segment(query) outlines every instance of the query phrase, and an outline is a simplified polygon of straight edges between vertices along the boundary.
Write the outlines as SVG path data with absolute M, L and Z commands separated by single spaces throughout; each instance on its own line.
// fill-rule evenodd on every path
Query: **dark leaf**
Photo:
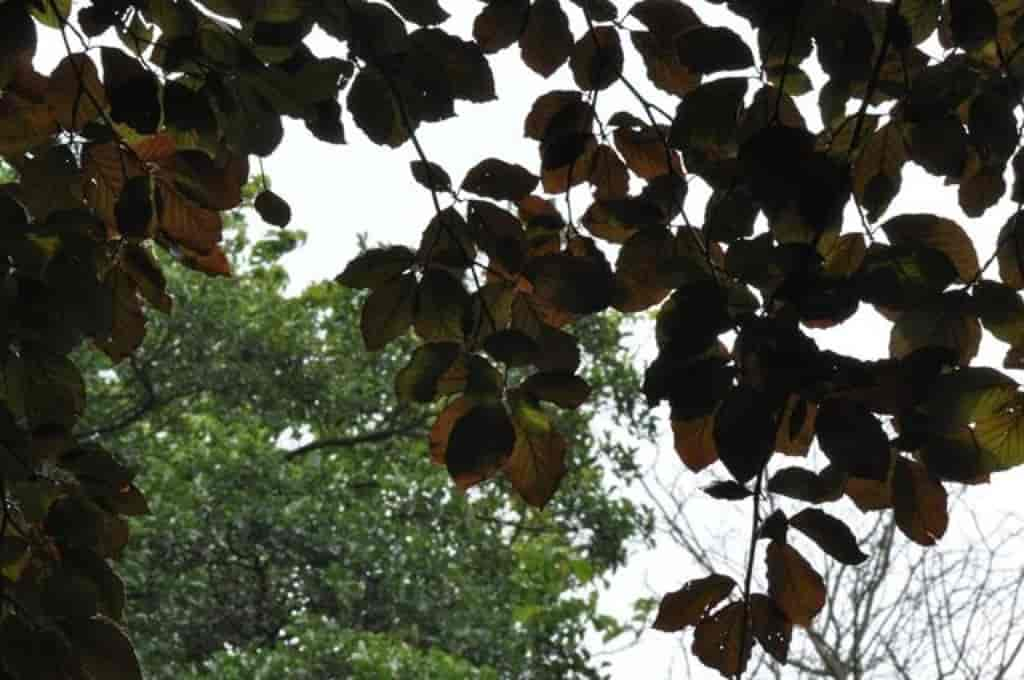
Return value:
M 515 428 L 504 406 L 499 403 L 482 403 L 473 407 L 454 423 L 448 442 L 445 460 L 449 473 L 458 488 L 464 490 L 491 477 L 499 471 L 512 454 L 516 441 Z
M 693 651 L 704 664 L 717 670 L 725 677 L 743 675 L 750 657 L 754 638 L 750 634 L 744 642 L 744 636 L 746 609 L 743 602 L 733 602 L 698 623 L 694 634 Z
M 750 606 L 750 614 L 754 637 L 771 656 L 781 663 L 786 663 L 792 634 L 792 624 L 785 614 L 771 598 L 761 593 L 756 593 L 751 595 Z
M 618 31 L 612 27 L 600 26 L 589 31 L 577 41 L 570 57 L 570 65 L 576 84 L 583 90 L 603 90 L 616 82 L 622 73 L 624 57 L 619 37 Z
M 802 532 L 826 552 L 840 562 L 853 565 L 859 564 L 869 557 L 861 551 L 852 530 L 842 521 L 816 508 L 806 508 L 789 519 L 790 526 Z
M 720 574 L 712 574 L 706 577 L 689 581 L 679 590 L 665 595 L 660 603 L 658 613 L 653 625 L 654 629 L 666 632 L 674 632 L 682 630 L 689 626 L 695 626 L 707 615 L 710 610 L 729 595 L 736 587 L 736 582 L 728 576 Z
M 723 27 L 697 26 L 680 34 L 676 39 L 679 59 L 682 65 L 696 73 L 707 74 L 723 71 L 745 69 L 754 65 L 753 54 L 742 38 L 730 29 Z
M 355 257 L 335 280 L 345 286 L 359 289 L 376 288 L 397 278 L 415 263 L 415 253 L 405 246 L 390 246 L 367 250 Z
M 725 480 L 716 482 L 703 488 L 703 492 L 715 499 L 726 500 L 739 500 L 750 497 L 752 493 L 748 488 L 731 480 Z
M 476 164 L 467 174 L 462 184 L 463 190 L 498 200 L 518 201 L 529 195 L 538 186 L 539 178 L 521 166 L 505 162 L 495 158 L 488 158 Z
M 768 583 L 770 596 L 793 624 L 808 628 L 814 616 L 824 607 L 826 599 L 826 589 L 823 579 L 803 557 L 793 548 L 785 543 L 774 540 L 768 546 L 766 558 Z
M 487 4 L 474 21 L 473 30 L 474 39 L 484 52 L 493 53 L 506 48 L 517 42 L 526 26 L 529 10 L 529 0 L 497 0 Z
M 566 373 L 534 373 L 526 379 L 521 389 L 535 399 L 554 403 L 564 408 L 575 409 L 582 405 L 590 395 L 591 388 L 587 382 L 578 376 Z
M 755 477 L 765 465 L 772 453 L 776 436 L 778 410 L 767 395 L 741 385 L 730 392 L 716 413 L 714 431 L 714 438 L 720 459 L 737 482 L 745 484 Z
M 285 200 L 275 193 L 269 190 L 264 190 L 255 198 L 253 206 L 262 219 L 269 224 L 282 228 L 286 227 L 291 222 L 291 209 L 289 205 Z
M 410 167 L 414 178 L 419 184 L 433 191 L 446 192 L 450 192 L 452 188 L 450 177 L 442 167 L 434 163 L 415 160 L 410 163 Z
M 522 59 L 527 66 L 545 78 L 551 75 L 568 60 L 573 48 L 573 38 L 567 17 L 558 0 L 535 0 L 529 11 L 526 26 L 519 39 Z
M 433 401 L 438 396 L 453 390 L 445 389 L 444 380 L 446 375 L 455 365 L 461 353 L 460 345 L 453 342 L 433 342 L 424 344 L 417 348 L 408 364 L 397 373 L 395 379 L 395 391 L 400 401 L 412 401 L 426 403 Z
M 417 282 L 411 274 L 404 274 L 374 288 L 363 304 L 360 324 L 365 346 L 370 351 L 380 350 L 393 340 L 405 334 L 412 325 L 416 300 Z

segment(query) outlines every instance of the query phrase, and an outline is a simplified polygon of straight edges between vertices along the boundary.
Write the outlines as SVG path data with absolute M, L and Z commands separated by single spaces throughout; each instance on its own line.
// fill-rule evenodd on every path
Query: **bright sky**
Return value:
M 292 226 L 309 231 L 308 243 L 285 260 L 297 288 L 338 274 L 356 251 L 357 233 L 369 232 L 371 242 L 417 243 L 419 232 L 434 214 L 429 192 L 413 183 L 408 164 L 417 157 L 410 143 L 394 151 L 375 146 L 346 118 L 347 146 L 331 146 L 315 140 L 299 122 L 287 124 L 284 144 L 264 163 L 276 192 L 288 200 L 293 210 Z M 567 66 L 546 81 L 524 67 L 514 46 L 492 59 L 499 101 L 483 104 L 457 104 L 458 117 L 444 123 L 423 125 L 417 133 L 429 159 L 443 166 L 458 185 L 467 170 L 484 157 L 492 156 L 536 170 L 540 162 L 535 143 L 522 137 L 523 119 L 537 96 L 553 89 L 575 89 Z M 679 548 L 665 544 L 652 551 L 637 551 L 628 567 L 616 575 L 601 600 L 608 613 L 629 617 L 631 601 L 677 590 L 685 581 L 706 575 Z M 956 220 L 975 238 L 982 262 L 990 255 L 997 231 L 1014 209 L 1008 198 L 977 220 L 968 219 L 958 207 L 955 188 L 943 188 L 941 182 L 909 163 L 904 170 L 904 191 L 889 212 L 931 212 Z M 650 630 L 635 647 L 606 656 L 616 680 L 643 678 L 672 680 L 718 678 L 718 674 L 686 662 L 680 643 L 688 649 L 692 636 L 669 635 Z M 838 333 L 815 334 L 821 344 L 859 357 L 886 357 L 890 325 L 862 305 L 861 312 Z M 682 488 L 694 493 L 691 512 L 697 521 L 722 522 L 722 532 L 737 531 L 744 541 L 735 547 L 739 558 L 747 533 L 746 503 L 741 514 L 723 508 L 724 503 L 706 500 L 698 489 L 726 473 L 714 468 L 712 474 L 682 475 Z M 1002 509 L 1014 509 L 1014 493 L 1024 481 L 1021 472 L 999 474 L 991 485 L 971 492 L 969 497 L 982 495 L 994 521 Z M 647 448 L 640 453 L 641 463 L 669 480 L 683 469 L 673 453 L 667 418 L 663 421 L 666 435 L 658 451 Z M 727 24 L 749 39 L 748 24 L 701 0 L 690 2 L 707 24 Z M 624 88 L 613 88 L 600 96 L 599 114 L 605 120 L 619 109 L 639 109 Z M 445 28 L 466 37 L 479 3 L 444 2 L 456 15 Z M 708 192 L 700 181 L 693 181 L 686 203 L 687 214 L 699 226 Z M 1000 366 L 1005 348 L 986 336 L 977 364 Z M 46 73 L 64 54 L 55 41 L 45 41 L 36 67 Z M 813 130 L 821 126 L 814 93 L 797 100 Z M 637 85 L 646 83 L 638 56 L 627 48 L 627 73 Z M 676 104 L 649 85 L 641 90 L 665 109 L 674 112 Z M 648 334 L 637 339 L 640 357 L 653 358 L 654 339 Z M 312 48 L 323 57 L 336 50 L 331 41 L 314 39 Z M 588 203 L 585 188 L 578 188 L 574 205 L 578 217 Z M 621 644 L 615 640 L 605 649 L 596 637 L 590 642 L 593 652 L 609 652 Z M 860 230 L 858 218 L 849 214 L 845 231 Z M 958 533 L 958 516 L 953 514 L 950 535 Z M 623 14 L 633 2 L 617 2 Z M 574 21 L 574 34 L 582 34 L 580 22 Z M 636 488 L 634 496 L 642 502 L 646 497 Z M 822 467 L 821 454 L 811 465 Z M 941 54 L 937 44 L 928 52 Z M 853 508 L 844 500 L 839 506 Z

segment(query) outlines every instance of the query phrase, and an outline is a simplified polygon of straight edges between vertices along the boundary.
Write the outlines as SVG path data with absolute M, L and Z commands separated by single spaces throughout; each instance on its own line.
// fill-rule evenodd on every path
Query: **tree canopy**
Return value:
M 1024 6 L 1012 0 L 716 0 L 717 9 L 745 22 L 755 39 L 707 21 L 708 3 L 641 0 L 625 11 L 607 0 L 493 0 L 473 9 L 471 36 L 449 32 L 449 8 L 437 1 L 90 0 L 7 0 L 0 5 L 0 155 L 18 174 L 0 198 L 5 227 L 3 406 L 0 410 L 3 570 L 3 674 L 14 677 L 138 677 L 137 663 L 113 603 L 93 599 L 77 610 L 68 570 L 122 555 L 128 542 L 128 517 L 145 512 L 144 498 L 127 468 L 102 446 L 73 437 L 86 406 L 86 385 L 70 354 L 85 338 L 115 361 L 131 361 L 145 334 L 147 307 L 168 313 L 173 305 L 153 244 L 195 270 L 228 276 L 221 213 L 240 204 L 251 158 L 269 156 L 283 140 L 282 116 L 300 120 L 321 141 L 342 144 L 349 119 L 375 144 L 414 150 L 411 174 L 434 201 L 417 244 L 372 247 L 342 269 L 338 284 L 367 291 L 358 324 L 367 350 L 379 351 L 412 332 L 418 343 L 394 374 L 400 402 L 439 405 L 428 454 L 462 491 L 497 477 L 527 504 L 542 508 L 574 494 L 566 475 L 573 459 L 557 413 L 581 408 L 593 391 L 580 369 L 579 327 L 608 308 L 631 314 L 657 307 L 657 355 L 638 390 L 651 405 L 668 402 L 679 458 L 695 472 L 719 461 L 733 478 L 708 490 L 725 502 L 750 500 L 752 521 L 742 584 L 715 571 L 664 597 L 655 627 L 674 631 L 695 626 L 693 649 L 700 661 L 727 676 L 742 676 L 754 642 L 785 661 L 793 626 L 807 626 L 827 598 L 820 576 L 788 538 L 792 528 L 842 564 L 867 560 L 850 528 L 818 506 L 848 496 L 863 510 L 892 512 L 898 529 L 922 546 L 940 541 L 947 527 L 947 484 L 981 482 L 1024 461 L 1024 398 L 1010 372 L 1024 367 L 1024 260 L 1021 247 L 1024 158 L 1019 150 Z M 485 156 L 457 184 L 419 140 L 417 129 L 456 116 L 455 102 L 485 102 L 498 96 L 491 56 L 516 45 L 524 67 L 546 78 L 567 67 L 575 87 L 538 93 L 522 127 L 538 154 L 532 168 Z M 964 217 L 890 211 L 909 163 L 955 187 Z M 826 348 L 862 310 L 875 310 L 892 324 L 888 357 L 854 357 Z M 992 210 L 1007 194 L 1017 209 L 995 238 L 979 244 L 960 223 Z M 40 31 L 57 30 L 68 55 L 50 74 L 32 67 Z M 284 227 L 291 217 L 287 201 L 265 188 L 254 204 L 266 222 Z M 985 334 L 1007 345 L 1004 369 L 972 365 Z M 762 512 L 764 496 L 791 496 L 807 505 L 791 515 Z M 685 200 L 696 182 L 712 191 L 699 219 L 691 219 Z M 318 57 L 307 44 L 314 27 L 330 38 L 337 53 Z M 811 468 L 787 465 L 783 456 L 805 456 L 815 441 L 825 460 Z M 751 589 L 754 569 L 767 575 L 766 593 Z M 811 120 L 801 98 L 814 95 L 819 109 Z
M 570 439 L 595 453 L 575 460 L 565 484 L 572 490 L 543 513 L 530 513 L 500 487 L 472 498 L 450 492 L 443 471 L 429 463 L 426 435 L 436 414 L 426 407 L 398 403 L 389 384 L 412 346 L 401 342 L 369 358 L 350 350 L 359 343 L 358 318 L 363 295 L 330 283 L 314 285 L 293 299 L 281 296 L 288 279 L 273 257 L 299 243 L 298 234 L 282 230 L 252 245 L 242 230 L 230 238 L 228 255 L 239 272 L 235 280 L 207 279 L 169 268 L 168 292 L 183 303 L 174 315 L 153 317 L 144 343 L 129 360 L 115 366 L 92 351 L 78 354 L 91 399 L 78 437 L 122 452 L 145 490 L 150 512 L 136 527 L 136 537 L 120 568 L 126 584 L 125 617 L 147 678 L 343 677 L 364 680 L 392 677 L 463 678 L 603 678 L 581 643 L 588 624 L 612 636 L 621 629 L 615 621 L 597 614 L 593 588 L 625 559 L 627 541 L 645 537 L 649 522 L 633 504 L 611 495 L 596 461 L 618 461 L 615 478 L 631 477 L 629 453 L 620 443 L 591 434 L 589 419 L 609 410 L 630 417 L 631 407 L 614 397 L 635 389 L 641 378 L 628 360 L 614 319 L 595 318 L 580 334 L 597 398 L 562 422 Z M 632 407 L 639 428 L 645 419 Z

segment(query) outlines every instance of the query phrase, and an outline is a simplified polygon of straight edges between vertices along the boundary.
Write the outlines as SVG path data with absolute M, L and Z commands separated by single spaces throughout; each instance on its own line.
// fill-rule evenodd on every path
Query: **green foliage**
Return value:
M 144 473 L 135 481 L 146 490 L 149 513 L 137 522 L 133 547 L 121 564 L 129 601 L 127 618 L 148 677 L 270 677 L 289 667 L 288 677 L 390 678 L 413 670 L 435 678 L 598 677 L 598 670 L 578 646 L 589 622 L 614 635 L 615 625 L 597 615 L 591 594 L 605 573 L 623 563 L 627 541 L 646 531 L 647 521 L 630 503 L 608 497 L 596 460 L 619 461 L 618 474 L 629 477 L 629 451 L 612 443 L 595 441 L 587 418 L 612 409 L 641 425 L 644 421 L 613 393 L 634 388 L 638 379 L 621 348 L 622 333 L 609 320 L 596 320 L 584 336 L 589 361 L 610 371 L 590 378 L 602 393 L 583 413 L 560 422 L 573 440 L 599 455 L 570 463 L 572 493 L 540 514 L 530 513 L 500 488 L 470 498 L 450 492 L 441 469 L 430 464 L 424 437 L 431 424 L 431 409 L 395 399 L 389 380 L 406 356 L 408 342 L 368 358 L 349 351 L 359 340 L 356 319 L 365 296 L 335 285 L 317 284 L 291 300 L 282 296 L 288 279 L 278 266 L 260 261 L 259 253 L 289 234 L 279 231 L 249 247 L 241 235 L 231 243 L 244 254 L 236 280 L 204 280 L 174 271 L 167 289 L 181 303 L 173 316 L 153 318 L 146 341 L 127 364 L 112 368 L 94 353 L 79 355 L 92 395 L 82 434 L 119 450 Z
M 435 209 L 415 250 L 392 246 L 365 252 L 338 279 L 369 290 L 360 313 L 361 340 L 374 352 L 414 336 L 433 347 L 395 365 L 404 397 L 438 404 L 429 453 L 464 488 L 498 478 L 532 506 L 547 507 L 571 493 L 570 453 L 557 420 L 586 394 L 577 343 L 590 318 L 611 308 L 628 313 L 658 308 L 658 350 L 642 388 L 651 405 L 668 401 L 680 458 L 695 471 L 720 460 L 739 485 L 753 484 L 755 520 L 773 457 L 806 453 L 816 438 L 832 464 L 819 489 L 798 492 L 825 503 L 843 492 L 859 504 L 892 508 L 899 528 L 921 545 L 939 541 L 948 523 L 945 483 L 978 481 L 1024 461 L 1021 394 L 1015 380 L 993 368 L 980 395 L 973 363 L 986 330 L 1009 346 L 1004 368 L 1024 366 L 1017 324 L 1023 278 L 1017 213 L 983 250 L 955 219 L 929 214 L 885 216 L 901 190 L 908 162 L 954 186 L 966 217 L 983 216 L 1007 194 L 1021 207 L 1020 115 L 1023 41 L 1021 3 L 1001 0 L 854 1 L 720 0 L 714 2 L 756 32 L 756 50 L 731 27 L 712 25 L 681 0 L 640 0 L 624 12 L 606 0 L 495 0 L 476 11 L 471 37 L 448 33 L 449 9 L 436 2 L 88 1 L 70 18 L 71 2 L 9 0 L 0 5 L 0 155 L 19 175 L 0 195 L 5 230 L 3 399 L 0 426 L 4 542 L 9 542 L 2 624 L 45 651 L 45 669 L 5 652 L 4 673 L 33 678 L 69 666 L 100 677 L 110 673 L 93 662 L 101 644 L 123 657 L 123 633 L 103 613 L 35 611 L 41 592 L 69 549 L 118 558 L 129 539 L 124 515 L 139 509 L 138 491 L 107 452 L 82 448 L 71 438 L 85 403 L 81 377 L 67 355 L 86 338 L 115 361 L 131 361 L 146 334 L 143 305 L 168 310 L 165 276 L 148 249 L 154 241 L 194 270 L 228 276 L 221 213 L 240 205 L 250 157 L 269 155 L 283 141 L 283 116 L 299 120 L 325 143 L 344 143 L 346 115 L 377 145 L 415 148 L 414 178 L 431 192 Z M 754 641 L 784 659 L 792 624 L 807 625 L 822 605 L 820 578 L 785 539 L 789 519 L 773 513 L 749 537 L 751 570 L 759 536 L 767 538 L 767 594 L 745 591 L 697 621 L 694 650 L 700 660 L 727 675 L 742 675 Z M 534 169 L 483 158 L 459 186 L 489 200 L 464 203 L 443 166 L 428 157 L 416 131 L 456 115 L 456 104 L 491 101 L 498 91 L 488 56 L 516 44 L 524 66 L 545 79 L 567 65 L 579 90 L 554 90 L 537 96 L 522 129 L 539 150 Z M 865 304 L 893 322 L 888 357 L 856 358 L 821 349 L 807 328 L 838 334 Z M 40 31 L 56 28 L 70 54 L 48 75 L 31 66 Z M 692 226 L 684 207 L 693 180 L 713 190 L 704 225 Z M 594 199 L 579 219 L 561 213 L 555 199 L 587 185 Z M 649 99 L 628 75 L 642 62 L 649 85 L 677 101 L 674 115 Z M 338 56 L 317 57 L 304 42 L 315 26 L 343 47 Z M 264 193 L 257 206 L 271 223 L 286 224 L 291 213 L 281 198 Z M 73 54 L 71 45 L 106 34 L 123 45 Z M 808 122 L 793 97 L 816 95 L 821 121 Z M 608 111 L 609 91 L 632 98 L 634 111 Z M 847 537 L 827 547 L 848 561 L 858 560 Z M 816 536 L 823 522 L 812 513 L 795 526 Z M 266 409 L 272 390 L 252 393 L 254 406 Z M 940 387 L 950 402 L 932 402 Z

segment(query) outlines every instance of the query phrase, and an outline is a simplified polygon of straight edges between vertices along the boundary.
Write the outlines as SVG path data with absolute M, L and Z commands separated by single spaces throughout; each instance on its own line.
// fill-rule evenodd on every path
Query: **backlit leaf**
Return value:
M 867 559 L 867 555 L 862 552 L 852 531 L 844 522 L 816 508 L 806 508 L 795 515 L 789 518 L 789 525 L 805 534 L 827 553 L 840 562 L 853 565 L 859 564 Z
M 826 591 L 823 579 L 803 557 L 792 547 L 787 544 L 774 540 L 768 545 L 766 557 L 768 583 L 770 596 L 793 624 L 807 628 L 813 619 L 825 605 Z
M 525 28 L 519 39 L 522 59 L 525 64 L 537 73 L 546 78 L 553 74 L 558 68 L 568 60 L 573 48 L 573 37 L 570 30 L 568 18 L 557 0 L 534 0 L 529 12 Z
M 445 455 L 445 462 L 450 475 L 458 488 L 464 490 L 496 474 L 505 464 L 512 454 L 516 440 L 515 428 L 504 406 L 499 403 L 484 402 L 474 406 L 457 420 L 451 430 Z
M 476 164 L 467 174 L 462 184 L 463 190 L 498 200 L 518 201 L 529 195 L 538 186 L 539 178 L 521 166 L 505 162 L 495 158 L 488 158 Z
M 405 246 L 389 246 L 378 248 L 368 249 L 353 259 L 335 280 L 342 285 L 353 288 L 375 288 L 395 279 L 410 268 L 415 261 L 415 253 Z
M 924 546 L 934 545 L 944 534 L 948 525 L 947 502 L 947 494 L 941 483 L 933 479 L 923 464 L 900 457 L 897 461 L 892 477 L 892 495 L 895 521 L 899 529 L 914 542 Z
M 753 54 L 741 37 L 730 29 L 723 27 L 697 26 L 680 34 L 676 39 L 680 63 L 691 71 L 702 74 L 708 74 L 723 71 L 744 69 L 754 65 Z
M 612 27 L 599 26 L 585 33 L 576 43 L 570 58 L 570 65 L 576 84 L 583 90 L 603 90 L 615 82 L 622 73 L 624 57 L 618 31 Z
M 708 613 L 713 608 L 733 591 L 737 585 L 731 577 L 720 574 L 712 574 L 706 577 L 689 581 L 680 590 L 667 594 L 662 598 L 653 627 L 664 632 L 675 632 L 698 624 Z
M 417 287 L 415 278 L 409 273 L 377 286 L 367 298 L 363 305 L 360 324 L 363 338 L 367 349 L 371 351 L 380 350 L 390 342 L 406 333 L 413 322 Z
M 744 645 L 743 634 L 745 627 L 746 609 L 743 602 L 733 602 L 698 623 L 694 634 L 693 651 L 704 664 L 717 670 L 724 676 L 742 675 L 749 660 L 753 643 L 753 635 L 748 635 Z

